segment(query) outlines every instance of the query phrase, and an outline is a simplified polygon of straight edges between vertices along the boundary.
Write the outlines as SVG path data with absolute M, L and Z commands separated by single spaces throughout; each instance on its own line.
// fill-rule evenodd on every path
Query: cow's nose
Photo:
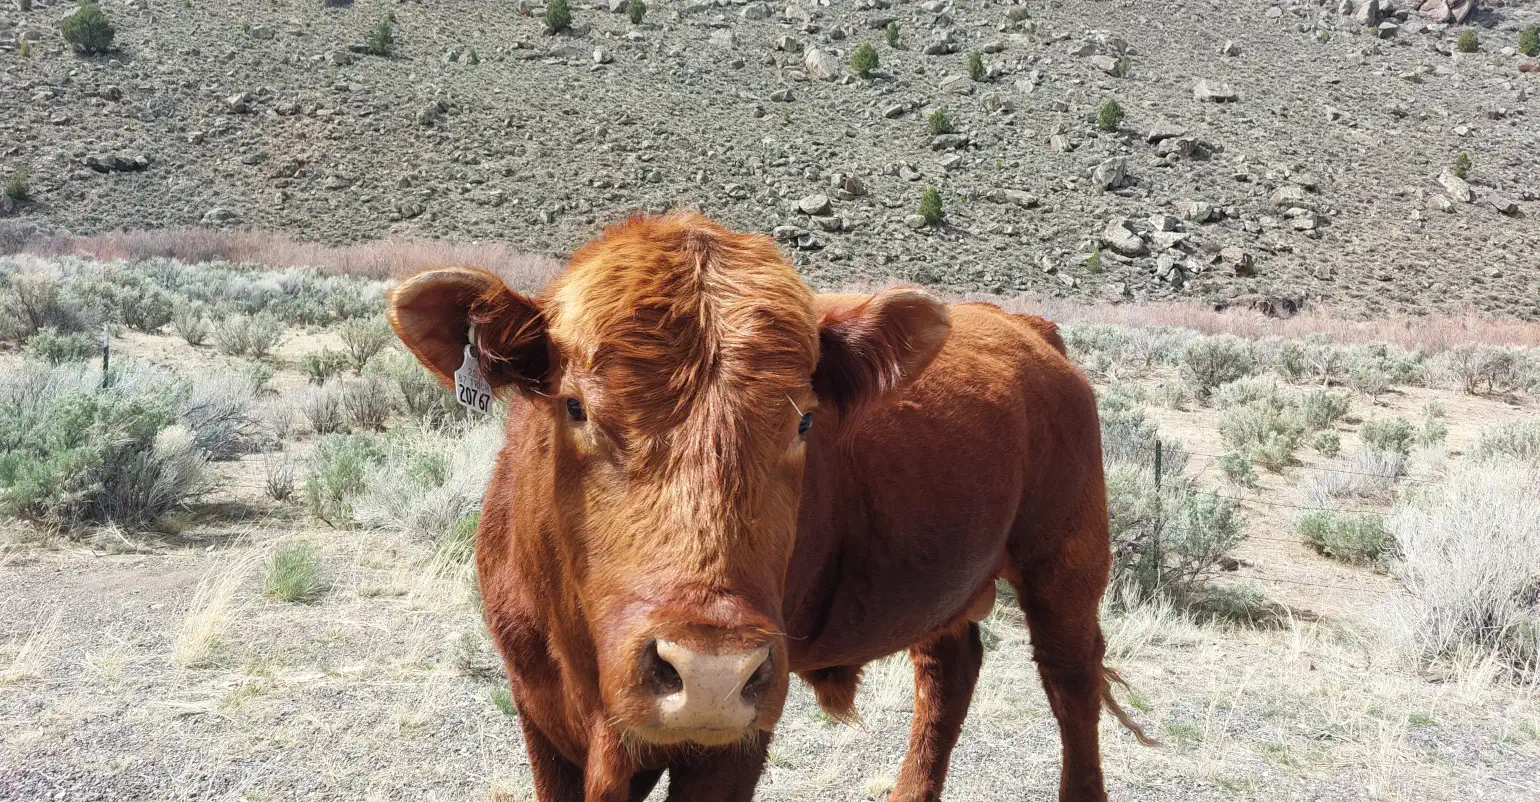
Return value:
M 642 680 L 656 698 L 658 727 L 663 730 L 684 731 L 745 731 L 754 724 L 758 716 L 757 704 L 760 693 L 771 684 L 773 665 L 768 646 L 746 651 L 727 653 L 703 653 L 674 642 L 658 640 L 650 643 L 643 657 Z

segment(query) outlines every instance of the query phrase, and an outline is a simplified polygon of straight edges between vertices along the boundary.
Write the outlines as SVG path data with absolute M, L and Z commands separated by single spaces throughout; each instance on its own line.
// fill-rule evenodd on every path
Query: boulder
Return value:
M 1193 88 L 1193 98 L 1200 102 L 1213 102 L 1217 103 L 1230 102 L 1235 102 L 1239 100 L 1239 96 L 1229 84 L 1222 82 L 1200 79 Z
M 1130 257 L 1135 257 L 1145 254 L 1147 250 L 1145 243 L 1133 229 L 1126 218 L 1118 217 L 1110 220 L 1102 235 L 1102 240 L 1107 248 L 1120 255 Z

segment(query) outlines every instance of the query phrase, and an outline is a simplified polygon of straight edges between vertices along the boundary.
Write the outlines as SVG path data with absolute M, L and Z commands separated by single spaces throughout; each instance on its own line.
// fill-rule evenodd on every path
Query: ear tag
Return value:
M 464 348 L 464 358 L 461 366 L 454 374 L 456 395 L 458 403 L 467 409 L 480 414 L 488 414 L 492 395 L 491 385 L 482 374 L 473 347 L 468 343 Z

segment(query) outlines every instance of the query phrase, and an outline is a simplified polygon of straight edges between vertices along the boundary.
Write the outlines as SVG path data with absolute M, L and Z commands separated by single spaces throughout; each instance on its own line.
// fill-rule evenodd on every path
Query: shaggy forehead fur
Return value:
M 566 368 L 605 427 L 617 427 L 631 440 L 663 440 L 675 428 L 698 422 L 709 431 L 678 432 L 715 439 L 735 430 L 742 434 L 784 420 L 791 409 L 785 395 L 806 386 L 818 358 L 818 334 L 811 292 L 766 236 L 735 233 L 697 214 L 674 213 L 658 217 L 636 216 L 614 226 L 576 252 L 550 292 L 547 309 L 552 335 L 567 362 Z M 718 459 L 743 446 L 717 442 Z

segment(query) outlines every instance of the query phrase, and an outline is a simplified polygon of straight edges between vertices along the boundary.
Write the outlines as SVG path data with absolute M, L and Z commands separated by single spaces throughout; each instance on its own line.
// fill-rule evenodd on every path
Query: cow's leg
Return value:
M 619 735 L 607 723 L 599 722 L 592 727 L 589 742 L 589 748 L 583 782 L 585 802 L 631 802 L 637 783 L 638 767 Z
M 1059 799 L 1063 802 L 1106 802 L 1099 746 L 1099 716 L 1107 682 L 1103 667 L 1105 645 L 1098 621 L 1099 598 L 1106 583 L 1105 560 L 1111 560 L 1104 552 L 1087 561 L 1103 566 L 1090 571 L 1068 559 L 1037 561 L 1032 566 L 1017 565 L 1023 576 L 1015 585 L 1031 634 L 1033 654 L 1048 701 L 1060 729 L 1062 760 Z
M 909 745 L 897 782 L 889 797 L 890 802 L 933 802 L 940 798 L 952 751 L 961 732 L 982 663 L 983 649 L 978 624 L 966 621 L 909 650 L 914 669 L 916 691 Z
M 732 746 L 699 751 L 684 754 L 669 766 L 669 790 L 667 802 L 748 802 L 752 799 L 766 760 L 771 734 L 765 731 L 755 740 Z
M 536 799 L 540 802 L 584 802 L 584 774 L 583 769 L 567 760 L 521 710 L 520 720 L 524 731 L 526 750 L 529 755 Z

